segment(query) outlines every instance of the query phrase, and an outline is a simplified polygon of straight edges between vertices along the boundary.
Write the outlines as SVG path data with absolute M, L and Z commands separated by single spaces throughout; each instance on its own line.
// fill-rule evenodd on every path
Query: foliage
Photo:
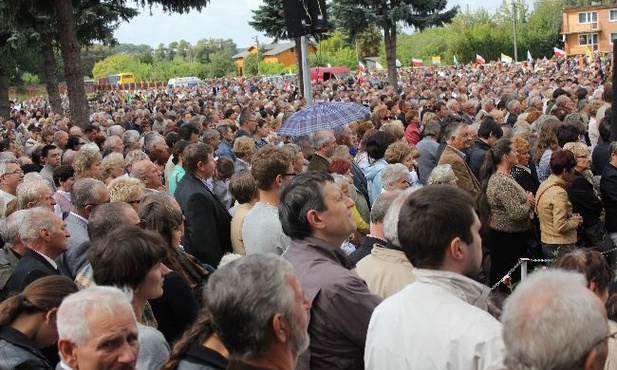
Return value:
M 258 75 L 259 73 L 259 67 L 258 69 L 259 64 L 257 55 L 253 54 L 249 54 L 244 60 L 243 67 L 243 75 L 246 76 L 251 76 Z
M 296 69 L 296 65 L 288 66 L 281 63 L 277 63 L 259 62 L 259 69 L 260 75 L 277 75 L 284 74 L 293 73 Z
M 40 79 L 38 75 L 35 75 L 28 72 L 26 72 L 21 75 L 21 81 L 22 79 L 24 85 L 38 84 L 40 83 Z
M 354 39 L 361 32 L 370 27 L 377 27 L 383 31 L 385 51 L 388 70 L 388 79 L 391 85 L 396 85 L 397 76 L 395 63 L 397 47 L 397 24 L 401 23 L 421 30 L 435 26 L 441 26 L 450 22 L 459 10 L 458 5 L 446 11 L 447 0 L 392 0 L 388 1 L 376 0 L 364 0 L 359 2 L 355 0 L 339 0 L 334 3 L 332 8 L 334 17 L 349 38 Z
M 274 38 L 276 41 L 288 38 L 287 31 L 285 24 L 285 18 L 283 12 L 283 0 L 264 0 L 262 5 L 253 11 L 253 16 L 252 20 L 248 22 L 251 27 L 258 31 L 262 32 L 268 36 Z
M 329 64 L 333 66 L 344 66 L 355 69 L 358 62 L 355 48 L 352 48 L 345 40 L 342 33 L 339 30 L 334 32 L 330 33 L 328 38 L 320 41 L 317 44 L 317 52 L 309 57 L 310 65 L 313 66 L 326 66 Z

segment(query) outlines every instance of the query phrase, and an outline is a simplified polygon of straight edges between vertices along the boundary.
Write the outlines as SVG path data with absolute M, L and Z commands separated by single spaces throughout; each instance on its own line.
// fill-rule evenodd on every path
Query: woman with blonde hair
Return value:
M 564 150 L 570 150 L 574 155 L 576 164 L 571 178 L 566 189 L 569 199 L 572 205 L 572 211 L 581 215 L 584 220 L 578 231 L 577 241 L 577 245 L 602 249 L 602 242 L 608 238 L 608 236 L 600 217 L 603 211 L 603 207 L 602 202 L 594 189 L 593 182 L 593 175 L 589 172 L 591 164 L 591 155 L 587 145 L 581 142 L 569 142 L 564 145 Z
M 375 128 L 378 129 L 383 125 L 393 120 L 393 116 L 386 105 L 380 104 L 374 108 L 373 113 L 371 117 L 371 120 Z
M 122 154 L 116 152 L 112 152 L 103 158 L 102 163 L 103 171 L 105 178 L 105 183 L 109 184 L 112 180 L 125 174 L 124 168 L 125 160 Z
M 52 364 L 45 358 L 40 349 L 54 344 L 58 339 L 58 334 L 56 326 L 56 315 L 58 308 L 65 297 L 78 291 L 77 287 L 69 278 L 58 276 L 47 276 L 34 281 L 25 287 L 21 293 L 11 296 L 0 304 L 0 369 L 42 369 L 49 370 L 53 369 Z
M 104 181 L 105 179 L 102 166 L 102 158 L 99 149 L 96 145 L 90 144 L 82 147 L 76 154 L 73 160 L 73 167 L 75 170 L 75 179 L 86 178 L 92 178 Z
M 256 145 L 254 140 L 251 137 L 245 136 L 243 137 L 239 137 L 235 139 L 232 149 L 232 151 L 236 157 L 235 163 L 235 167 L 234 172 L 237 173 L 244 170 L 250 170 L 251 166 L 251 161 L 254 154 L 256 150 Z
M 401 163 L 407 167 L 410 172 L 409 173 L 408 181 L 412 187 L 421 185 L 418 176 L 416 158 L 420 157 L 420 153 L 416 146 L 402 141 L 398 141 L 389 145 L 384 154 L 384 159 L 390 164 Z

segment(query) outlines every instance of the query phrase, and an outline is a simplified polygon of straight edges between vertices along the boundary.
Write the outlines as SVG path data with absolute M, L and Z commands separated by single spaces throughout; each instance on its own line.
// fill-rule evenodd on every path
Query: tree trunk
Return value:
M 384 39 L 386 55 L 386 59 L 388 75 L 388 81 L 391 86 L 398 92 L 398 76 L 396 64 L 396 42 L 397 34 L 396 25 L 385 25 L 384 28 Z
M 77 40 L 73 6 L 70 0 L 54 0 L 54 6 L 56 10 L 57 20 L 57 28 L 62 57 L 64 61 L 64 69 L 70 106 L 70 111 L 71 122 L 75 125 L 83 127 L 89 123 L 88 116 L 88 109 L 81 65 L 80 48 Z
M 47 32 L 41 32 L 41 51 L 43 59 L 44 73 L 46 83 L 46 87 L 52 112 L 62 114 L 61 99 L 59 91 L 58 81 L 56 71 L 56 63 L 53 48 L 52 40 L 50 36 Z
M 4 64 L 5 63 L 0 62 L 0 117 L 9 118 L 10 111 L 9 102 L 9 77 L 8 70 Z
M 299 82 L 299 90 L 301 93 L 303 97 L 304 95 L 304 91 L 303 68 L 303 64 L 302 62 L 304 57 L 309 57 L 307 56 L 303 56 L 301 50 L 302 50 L 301 43 L 301 37 L 295 37 L 294 39 L 295 43 L 295 47 L 297 60 L 297 69 L 298 73 L 297 74 Z

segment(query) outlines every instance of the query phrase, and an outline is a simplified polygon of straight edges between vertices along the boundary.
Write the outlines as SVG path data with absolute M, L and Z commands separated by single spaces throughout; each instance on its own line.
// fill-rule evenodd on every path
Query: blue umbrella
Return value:
M 289 117 L 278 131 L 278 135 L 299 136 L 307 135 L 316 131 L 324 129 L 329 130 L 346 124 L 356 120 L 367 118 L 370 113 L 370 109 L 360 104 L 352 103 L 333 102 L 331 103 L 325 103 L 300 110 Z

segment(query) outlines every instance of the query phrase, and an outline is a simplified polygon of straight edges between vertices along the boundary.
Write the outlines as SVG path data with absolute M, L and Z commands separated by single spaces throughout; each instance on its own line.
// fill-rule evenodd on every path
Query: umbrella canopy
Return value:
M 353 121 L 366 118 L 370 113 L 369 108 L 359 104 L 353 103 L 334 102 L 330 103 L 325 103 L 300 110 L 289 117 L 278 131 L 278 135 L 299 136 L 307 135 L 316 131 L 324 129 L 329 130 L 346 124 Z

